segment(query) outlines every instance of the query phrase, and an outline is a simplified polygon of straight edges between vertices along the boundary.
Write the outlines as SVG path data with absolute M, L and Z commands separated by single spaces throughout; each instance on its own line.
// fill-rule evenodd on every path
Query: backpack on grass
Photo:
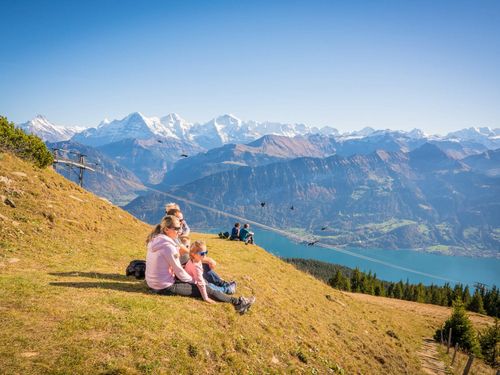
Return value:
M 146 262 L 143 260 L 132 260 L 126 269 L 126 276 L 135 276 L 135 278 L 141 280 L 145 278 Z

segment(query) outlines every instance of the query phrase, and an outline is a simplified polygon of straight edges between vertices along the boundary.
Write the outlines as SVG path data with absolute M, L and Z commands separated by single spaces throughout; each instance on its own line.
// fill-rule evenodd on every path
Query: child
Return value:
M 190 256 L 191 260 L 193 259 L 192 256 L 193 252 L 200 253 L 200 261 L 202 272 L 203 277 L 206 284 L 211 288 L 222 292 L 226 294 L 234 294 L 236 290 L 236 282 L 234 281 L 228 282 L 221 279 L 215 271 L 216 262 L 212 259 L 207 256 L 208 251 L 204 242 L 202 241 L 196 241 L 191 245 Z M 186 270 L 189 263 L 189 261 L 186 265 Z
M 209 303 L 215 303 L 215 301 L 208 297 L 206 287 L 207 283 L 203 277 L 203 272 L 202 259 L 207 253 L 206 247 L 203 241 L 195 241 L 192 245 L 189 253 L 190 259 L 185 267 L 186 272 L 192 277 L 200 291 L 203 300 Z

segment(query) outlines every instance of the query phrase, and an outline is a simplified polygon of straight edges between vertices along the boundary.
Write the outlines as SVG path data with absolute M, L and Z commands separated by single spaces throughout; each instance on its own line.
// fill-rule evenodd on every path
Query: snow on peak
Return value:
M 110 120 L 107 118 L 104 119 L 99 123 L 98 128 L 106 125 L 110 123 Z
M 489 127 L 471 127 L 454 132 L 450 132 L 445 138 L 457 138 L 463 140 L 470 140 L 475 141 L 486 138 L 490 137 L 494 137 L 497 133 L 498 129 L 492 129 Z
M 361 130 L 352 132 L 351 135 L 356 136 L 368 136 L 376 132 L 376 130 L 371 127 L 366 127 Z
M 429 138 L 429 135 L 422 131 L 422 130 L 415 128 L 410 131 L 406 133 L 408 137 L 415 139 L 428 138 Z
M 48 142 L 55 142 L 67 140 L 71 138 L 77 131 L 81 130 L 81 128 L 72 128 L 54 124 L 49 121 L 46 117 L 38 113 L 34 118 L 24 123 L 16 125 L 20 128 L 27 133 L 32 134 L 39 136 L 43 141 Z

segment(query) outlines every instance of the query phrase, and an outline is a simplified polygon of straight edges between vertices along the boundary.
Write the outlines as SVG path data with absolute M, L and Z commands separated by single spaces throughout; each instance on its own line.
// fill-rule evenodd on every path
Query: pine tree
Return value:
M 468 306 L 467 305 L 468 310 L 479 313 L 484 314 L 486 313 L 484 309 L 482 295 L 479 289 L 476 289 L 471 301 Z
M 351 291 L 353 292 L 357 292 L 357 293 L 361 292 L 361 286 L 362 288 L 361 281 L 361 273 L 359 269 L 359 268 L 356 267 L 353 272 L 351 276 Z
M 334 277 L 329 280 L 329 284 L 333 287 L 342 290 L 348 290 L 347 287 L 347 278 L 342 274 L 340 270 L 337 270 L 334 276 Z
M 403 285 L 402 280 L 395 285 L 394 292 L 394 298 L 401 299 L 402 299 L 403 295 Z
M 488 315 L 493 316 L 498 318 L 499 317 L 500 307 L 500 299 L 499 290 L 494 284 L 491 289 L 487 291 L 484 298 L 483 297 L 484 308 L 486 311 Z
M 479 339 L 482 354 L 485 362 L 489 364 L 495 368 L 500 365 L 500 359 L 499 361 L 500 351 L 500 327 L 498 323 L 498 319 L 495 319 L 495 323 L 494 326 L 491 326 L 486 329 L 480 334 Z
M 464 289 L 463 296 L 462 295 L 462 300 L 465 306 L 468 306 L 469 302 L 470 304 L 471 297 L 468 285 L 466 285 Z
M 443 336 L 447 338 L 451 327 L 452 331 L 452 344 L 458 343 L 459 347 L 465 351 L 473 353 L 477 356 L 481 355 L 479 343 L 475 332 L 471 322 L 467 316 L 463 302 L 459 298 L 453 302 L 453 311 L 451 316 L 445 323 L 443 330 Z M 434 338 L 440 341 L 441 333 L 441 329 L 438 329 L 435 334 Z

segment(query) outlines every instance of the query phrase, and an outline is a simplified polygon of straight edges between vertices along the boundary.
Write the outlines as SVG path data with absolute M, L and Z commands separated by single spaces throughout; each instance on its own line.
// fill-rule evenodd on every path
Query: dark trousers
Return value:
M 160 290 L 153 290 L 154 293 L 162 295 L 176 295 L 199 298 L 202 298 L 201 294 L 197 285 L 188 283 L 181 282 L 176 280 L 174 284 L 167 288 Z M 213 289 L 207 286 L 206 288 L 208 296 L 216 301 L 230 303 L 236 306 L 239 302 L 239 299 L 235 297 L 232 297 L 221 292 Z

